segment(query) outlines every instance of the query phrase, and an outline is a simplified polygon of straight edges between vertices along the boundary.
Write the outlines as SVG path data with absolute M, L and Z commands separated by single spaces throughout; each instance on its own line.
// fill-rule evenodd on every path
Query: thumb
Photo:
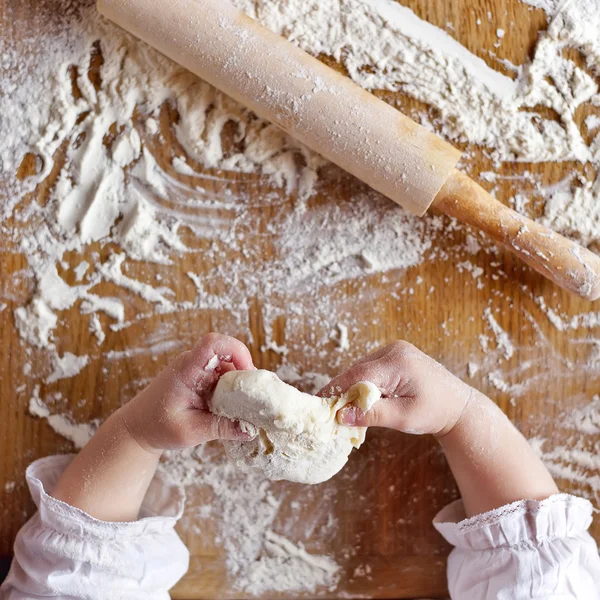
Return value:
M 356 426 L 365 427 L 374 426 L 378 420 L 378 418 L 375 413 L 376 412 L 374 406 L 371 410 L 367 411 L 355 406 L 349 405 L 340 410 L 337 415 L 337 419 L 340 424 L 347 426 Z
M 396 429 L 401 431 L 405 431 L 411 400 L 403 398 L 381 398 L 370 410 L 366 411 L 356 406 L 348 405 L 340 410 L 337 415 L 338 423 L 347 426 L 374 427 L 383 427 Z
M 192 415 L 190 419 L 191 438 L 192 436 L 194 445 L 214 440 L 228 440 L 249 441 L 255 438 L 258 434 L 258 429 L 253 425 L 244 421 L 231 420 L 226 417 L 213 415 L 212 413 L 202 410 L 192 409 Z

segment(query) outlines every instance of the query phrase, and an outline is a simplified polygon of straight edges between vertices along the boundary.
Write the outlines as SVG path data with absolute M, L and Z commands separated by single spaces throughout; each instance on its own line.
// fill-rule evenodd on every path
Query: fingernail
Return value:
M 236 431 L 238 434 L 239 439 L 249 441 L 255 438 L 258 434 L 258 428 L 250 423 L 243 421 L 238 421 L 236 424 Z
M 365 413 L 362 409 L 353 406 L 349 406 L 342 409 L 339 414 L 338 419 L 341 424 L 351 426 L 355 426 L 359 420 L 363 418 Z

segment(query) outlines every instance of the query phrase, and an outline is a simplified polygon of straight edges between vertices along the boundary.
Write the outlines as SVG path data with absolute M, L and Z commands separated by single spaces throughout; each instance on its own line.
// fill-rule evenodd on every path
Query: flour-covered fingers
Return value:
M 203 336 L 194 348 L 180 356 L 173 365 L 175 373 L 187 387 L 192 390 L 201 398 L 205 397 L 213 391 L 220 375 L 229 370 L 249 370 L 254 369 L 251 355 L 247 347 L 240 341 L 232 337 L 215 333 L 210 333 Z
M 393 393 L 398 387 L 402 381 L 403 375 L 402 369 L 392 361 L 385 355 L 368 362 L 361 362 L 357 363 L 340 375 L 336 377 L 317 394 L 321 396 L 330 396 L 339 395 L 345 392 L 356 383 L 363 381 L 369 381 L 378 387 L 384 395 Z
M 131 435 L 154 449 L 168 449 L 188 447 L 213 439 L 251 439 L 254 435 L 249 435 L 247 429 L 241 429 L 239 423 L 215 417 L 209 412 L 211 395 L 221 375 L 231 370 L 250 370 L 254 369 L 249 351 L 243 343 L 231 337 L 212 333 L 202 337 L 198 344 L 191 350 L 181 354 L 143 390 L 123 408 Z
M 383 395 L 390 395 L 397 392 L 406 380 L 406 376 L 409 371 L 408 357 L 419 351 L 408 342 L 398 341 L 384 347 L 361 359 L 353 365 L 344 373 L 336 377 L 317 394 L 323 396 L 337 395 L 346 391 L 353 385 L 360 381 L 368 381 L 374 384 L 382 391 Z
M 346 372 L 333 380 L 324 390 L 325 395 L 337 394 L 359 381 L 369 381 L 378 386 L 382 393 L 382 398 L 371 410 L 366 412 L 355 406 L 347 406 L 338 413 L 337 418 L 340 424 L 351 426 L 379 426 L 392 428 L 409 433 L 430 433 L 438 435 L 452 426 L 460 414 L 470 393 L 470 388 L 434 360 L 407 342 L 396 342 L 359 361 Z

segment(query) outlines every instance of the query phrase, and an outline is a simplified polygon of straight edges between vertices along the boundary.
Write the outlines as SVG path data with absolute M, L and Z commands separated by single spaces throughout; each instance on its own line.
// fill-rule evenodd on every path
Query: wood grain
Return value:
M 443 217 L 429 259 L 405 272 L 380 273 L 334 285 L 327 293 L 351 313 L 356 327 L 350 351 L 340 356 L 332 343 L 324 357 L 311 343 L 314 333 L 307 327 L 294 328 L 295 342 L 302 342 L 287 359 L 302 370 L 335 374 L 372 347 L 405 337 L 465 379 L 469 361 L 487 366 L 470 381 L 493 398 L 526 435 L 546 437 L 557 445 L 575 443 L 580 435 L 562 426 L 564 412 L 588 402 L 600 389 L 600 372 L 588 359 L 596 331 L 574 329 L 558 332 L 539 307 L 539 296 L 551 307 L 573 316 L 594 309 L 591 304 L 559 289 L 506 252 L 487 248 L 472 256 L 463 250 L 470 232 Z M 20 273 L 27 263 L 16 247 L 4 243 L 0 253 L 0 293 L 8 306 L 0 314 L 0 555 L 9 556 L 16 533 L 34 509 L 24 481 L 25 466 L 38 457 L 71 450 L 71 445 L 52 431 L 46 423 L 28 416 L 27 405 L 35 384 L 41 384 L 41 394 L 58 393 L 55 410 L 69 410 L 78 421 L 106 417 L 202 333 L 211 329 L 239 335 L 235 320 L 224 310 L 195 311 L 170 315 L 154 314 L 121 331 L 110 331 L 101 350 L 88 331 L 89 320 L 75 308 L 62 316 L 57 336 L 58 348 L 80 354 L 89 353 L 94 359 L 81 375 L 46 386 L 23 375 L 24 364 L 42 359 L 20 341 L 14 325 L 13 310 L 27 301 L 33 291 Z M 303 515 L 284 510 L 279 514 L 309 551 L 330 553 L 345 570 L 338 593 L 386 598 L 442 597 L 446 593 L 445 560 L 449 548 L 431 527 L 432 516 L 456 495 L 456 488 L 444 460 L 433 440 L 373 429 L 364 448 L 352 456 L 347 469 L 331 481 L 311 489 L 291 484 L 275 484 L 289 502 L 300 498 L 305 511 L 317 510 L 324 500 L 334 507 L 339 521 L 335 536 L 303 537 Z M 489 52 L 520 65 L 531 52 L 545 15 L 513 0 L 498 0 L 489 19 L 490 4 L 482 0 L 405 0 L 419 16 L 445 29 L 494 68 L 500 68 Z M 212 541 L 210 529 L 205 537 L 192 534 L 187 519 L 179 530 L 192 552 L 191 570 L 174 591 L 174 598 L 241 598 L 226 573 L 222 548 Z M 260 215 L 259 230 L 247 239 L 266 262 L 275 252 L 273 238 L 261 234 L 280 211 L 291 210 L 294 201 L 259 176 L 238 177 L 221 173 L 230 189 L 246 192 Z M 44 28 L 44 18 L 34 0 L 0 0 L 1 37 L 14 47 Z M 178 271 L 154 265 L 128 265 L 129 273 L 149 281 L 159 272 L 181 300 L 193 298 L 194 289 L 184 273 L 208 268 L 199 253 L 182 255 Z M 249 343 L 257 366 L 274 369 L 282 362 L 278 353 L 260 350 L 265 341 L 263 308 L 259 299 L 250 299 L 248 316 L 252 337 L 240 334 Z M 332 169 L 326 173 L 315 203 L 338 202 L 343 214 L 358 183 Z M 494 340 L 484 311 L 488 308 L 516 345 L 515 354 L 505 361 L 481 350 L 480 335 Z M 110 361 L 105 352 L 152 346 L 159 330 L 180 345 L 169 351 Z M 549 182 L 559 180 L 579 165 L 503 165 L 501 176 L 530 170 Z M 166 107 L 161 117 L 167 144 L 152 150 L 167 166 L 177 145 L 170 125 L 176 117 Z M 143 300 L 104 283 L 98 292 L 120 295 L 131 313 L 152 310 Z M 522 395 L 496 390 L 487 376 L 495 370 L 509 383 L 533 382 Z M 427 108 L 395 94 L 380 92 L 379 97 L 408 111 Z M 484 154 L 473 147 L 472 174 L 493 169 Z M 504 202 L 515 192 L 509 180 L 501 180 L 495 195 Z M 274 340 L 285 343 L 285 321 L 272 322 Z M 597 501 L 594 490 L 560 480 L 562 489 L 584 492 Z M 202 504 L 204 490 L 190 491 L 189 508 Z M 480 278 L 459 264 L 464 260 L 483 271 Z M 367 563 L 373 569 L 370 576 L 361 576 L 356 568 Z M 499 48 L 495 48 L 497 27 L 507 32 Z M 261 201 L 266 193 L 279 197 L 270 207 Z M 223 183 L 204 184 L 219 193 Z M 67 260 L 75 265 L 84 257 L 73 255 Z M 599 439 L 588 436 L 584 439 L 591 447 Z M 51 181 L 36 194 L 47 195 Z M 600 538 L 598 520 L 592 530 Z M 21 169 L 32 168 L 26 160 Z

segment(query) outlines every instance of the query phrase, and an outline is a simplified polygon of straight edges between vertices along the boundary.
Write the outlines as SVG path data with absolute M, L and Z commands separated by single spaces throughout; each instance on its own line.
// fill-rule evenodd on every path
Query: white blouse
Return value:
M 182 514 L 184 497 L 180 488 L 155 478 L 148 492 L 138 521 L 126 523 L 103 522 L 48 495 L 72 456 L 53 456 L 36 461 L 27 470 L 27 481 L 38 511 L 20 531 L 15 542 L 15 555 L 9 575 L 0 589 L 2 599 L 15 600 L 46 598 L 98 600 L 141 599 L 156 600 L 169 598 L 168 591 L 188 570 L 189 553 L 175 532 L 174 525 Z M 465 519 L 461 501 L 453 503 L 438 514 L 434 522 L 435 528 L 455 547 L 448 560 L 449 589 L 453 600 L 600 600 L 600 560 L 595 542 L 586 531 L 591 523 L 592 505 L 586 500 L 561 493 L 541 502 L 521 501 L 470 519 Z

